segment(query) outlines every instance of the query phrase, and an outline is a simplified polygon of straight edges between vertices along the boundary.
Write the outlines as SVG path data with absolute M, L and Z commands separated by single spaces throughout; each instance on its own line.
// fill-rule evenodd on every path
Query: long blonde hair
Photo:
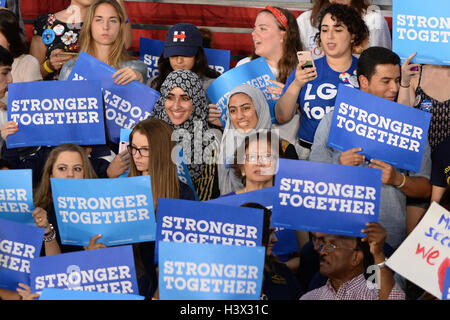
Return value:
M 125 30 L 126 28 L 124 12 L 116 0 L 98 0 L 89 7 L 80 34 L 80 52 L 83 51 L 95 57 L 96 55 L 94 41 L 91 30 L 92 23 L 97 8 L 102 4 L 110 4 L 116 11 L 120 21 L 120 30 L 118 36 L 110 50 L 108 60 L 108 64 L 117 69 L 119 68 L 119 63 L 122 61 L 132 60 L 132 58 L 125 49 Z
M 129 136 L 129 141 L 131 145 L 134 134 L 138 132 L 146 136 L 149 147 L 149 165 L 148 170 L 151 177 L 151 182 L 155 212 L 157 207 L 158 198 L 179 198 L 180 194 L 176 165 L 172 162 L 171 153 L 177 144 L 171 140 L 173 129 L 169 124 L 162 120 L 153 118 L 149 118 L 136 124 Z M 129 175 L 130 177 L 142 175 L 142 172 L 138 171 L 134 161 L 131 161 Z
M 68 143 L 60 145 L 52 150 L 49 155 L 45 163 L 39 187 L 35 195 L 34 199 L 34 203 L 36 207 L 40 207 L 46 209 L 52 204 L 52 193 L 51 189 L 50 178 L 52 174 L 53 165 L 54 165 L 59 155 L 63 152 L 78 152 L 82 159 L 82 163 L 84 171 L 84 179 L 91 179 L 98 178 L 93 168 L 85 150 L 81 147 L 74 144 Z

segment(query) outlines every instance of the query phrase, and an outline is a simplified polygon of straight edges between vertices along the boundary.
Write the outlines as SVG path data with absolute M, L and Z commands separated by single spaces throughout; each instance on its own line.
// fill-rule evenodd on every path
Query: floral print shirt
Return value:
M 51 52 L 55 49 L 62 49 L 65 51 L 74 52 L 78 52 L 79 48 L 79 44 L 78 41 L 82 24 L 78 23 L 74 24 L 66 23 L 56 19 L 55 14 L 49 13 L 51 14 L 45 14 L 38 16 L 34 23 L 34 34 L 43 37 L 44 44 L 46 44 L 47 48 L 46 58 L 49 58 Z M 52 31 L 45 31 L 48 29 Z

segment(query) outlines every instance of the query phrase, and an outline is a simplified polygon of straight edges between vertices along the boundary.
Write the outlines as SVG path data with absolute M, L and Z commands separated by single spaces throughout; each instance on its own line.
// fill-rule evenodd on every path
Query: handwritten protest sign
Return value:
M 450 267 L 450 213 L 438 204 L 433 202 L 419 223 L 406 239 L 387 261 L 387 265 L 396 272 L 431 294 L 440 299 L 442 298 L 445 274 L 448 267 Z
M 240 84 L 246 83 L 260 89 L 268 101 L 272 122 L 275 122 L 275 118 L 274 107 L 276 102 L 268 91 L 267 86 L 271 85 L 270 80 L 277 81 L 263 56 L 250 62 L 234 68 L 226 72 L 211 83 L 206 92 L 212 103 L 214 103 L 221 112 L 220 120 L 225 128 L 227 116 L 227 110 L 229 95 L 230 91 Z
M 77 291 L 65 289 L 44 288 L 38 300 L 102 300 L 144 300 L 145 297 L 137 295 L 130 294 L 108 293 L 104 292 L 84 291 Z
M 18 123 L 19 130 L 7 138 L 6 143 L 8 148 L 49 145 L 54 146 L 64 143 L 72 143 L 83 145 L 105 144 L 104 121 L 102 98 L 100 82 L 96 81 L 67 83 L 60 81 L 38 81 L 36 82 L 13 83 L 8 85 L 8 120 Z
M 211 200 L 205 202 L 207 203 L 211 203 L 234 206 L 240 206 L 247 203 L 257 203 L 264 206 L 269 209 L 273 209 L 273 195 L 275 191 L 275 187 L 269 187 L 261 189 L 229 196 L 221 197 Z M 278 240 L 275 244 L 272 250 L 278 257 L 287 254 L 298 251 L 298 244 L 294 230 L 287 229 L 280 227 L 275 227 L 275 234 Z
M 413 52 L 418 52 L 412 61 L 416 63 L 427 64 L 450 65 L 450 48 L 449 44 L 450 32 L 450 8 L 447 0 L 434 0 L 426 2 L 419 0 L 393 0 L 393 24 L 392 28 L 393 38 L 393 51 L 397 53 L 403 60 L 410 56 Z
M 19 169 L 17 170 L 0 170 L 0 218 L 17 222 L 34 225 L 34 221 L 32 214 L 35 208 L 33 202 L 32 175 L 31 169 Z
M 156 227 L 151 186 L 150 176 L 133 177 L 110 179 L 59 179 L 51 178 L 51 184 L 56 216 L 62 244 L 87 246 L 90 238 L 98 234 L 102 234 L 101 242 L 109 246 L 114 245 L 151 241 L 155 240 Z
M 239 247 L 209 244 L 173 243 L 161 241 L 159 255 L 160 266 L 159 271 L 159 291 L 161 300 L 258 300 L 260 296 L 264 263 L 265 247 Z
M 19 283 L 29 284 L 30 269 L 31 261 L 39 256 L 44 234 L 44 229 L 33 226 L 29 226 L 24 224 L 0 219 L 0 288 L 16 291 Z
M 328 140 L 328 145 L 341 151 L 346 151 L 352 148 L 361 147 L 363 155 L 367 158 L 381 160 L 398 168 L 420 172 L 421 162 L 427 139 L 428 130 L 431 118 L 431 113 L 402 105 L 340 84 L 339 88 Z
M 119 247 L 91 250 L 80 251 L 38 258 L 32 261 L 31 266 L 31 284 L 32 292 L 40 293 L 45 288 L 69 289 L 80 291 L 91 291 L 126 294 L 138 294 L 138 289 L 133 254 L 132 246 L 119 246 Z
M 179 242 L 202 243 L 208 243 L 241 246 L 256 246 L 261 245 L 262 233 L 263 211 L 259 209 L 218 205 L 216 204 L 185 200 L 160 198 L 158 202 L 157 240 Z
M 137 81 L 133 81 L 125 85 L 116 85 L 112 76 L 117 70 L 110 66 L 84 52 L 81 52 L 67 80 L 100 80 L 103 91 L 103 96 L 105 104 L 105 115 L 107 128 L 110 140 L 119 145 L 120 139 L 120 128 L 131 129 L 136 123 L 149 117 L 154 106 L 159 97 L 159 93 L 146 85 Z
M 140 60 L 144 62 L 147 66 L 148 70 L 148 78 L 150 79 L 155 77 L 159 75 L 158 64 L 159 58 L 163 52 L 164 48 L 164 41 L 140 37 Z M 223 73 L 229 70 L 230 62 L 230 51 L 228 50 L 215 49 L 207 48 L 203 48 L 208 62 L 209 67 L 221 73 Z
M 361 232 L 367 222 L 378 222 L 381 182 L 381 170 L 362 167 L 347 166 L 324 163 L 295 160 L 279 159 L 279 171 L 276 177 L 272 221 L 274 225 L 296 230 L 305 230 L 313 232 L 322 232 L 360 237 L 365 235 Z

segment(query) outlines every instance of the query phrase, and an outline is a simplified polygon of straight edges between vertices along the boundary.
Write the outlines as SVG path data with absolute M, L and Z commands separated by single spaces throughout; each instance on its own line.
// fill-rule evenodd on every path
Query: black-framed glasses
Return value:
M 326 252 L 331 253 L 335 251 L 337 249 L 346 249 L 354 251 L 358 251 L 360 249 L 356 248 L 353 248 L 337 246 L 333 244 L 329 243 L 330 244 L 320 244 L 318 248 L 321 253 L 325 248 Z
M 127 148 L 128 152 L 132 155 L 134 156 L 138 151 L 140 155 L 142 157 L 149 157 L 149 148 L 146 147 L 142 148 L 138 148 L 131 145 L 128 145 Z

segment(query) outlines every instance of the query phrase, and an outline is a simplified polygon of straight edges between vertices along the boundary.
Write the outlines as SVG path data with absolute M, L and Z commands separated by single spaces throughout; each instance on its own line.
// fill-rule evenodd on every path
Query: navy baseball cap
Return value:
M 196 55 L 199 47 L 202 47 L 203 40 L 200 32 L 196 26 L 188 23 L 180 23 L 171 27 L 168 32 L 166 36 L 166 40 L 164 46 L 164 59 L 173 56 L 183 56 L 192 57 Z

